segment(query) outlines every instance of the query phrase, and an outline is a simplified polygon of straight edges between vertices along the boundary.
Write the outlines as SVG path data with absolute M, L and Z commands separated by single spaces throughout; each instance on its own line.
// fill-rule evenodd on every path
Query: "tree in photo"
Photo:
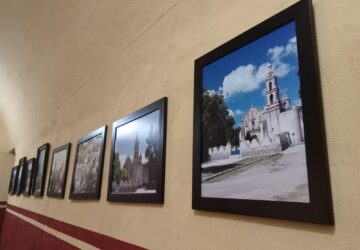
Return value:
M 157 188 L 155 187 L 156 181 L 156 176 L 157 168 L 156 170 L 159 160 L 159 151 L 160 147 L 159 136 L 159 132 L 158 130 L 153 128 L 153 125 L 151 125 L 148 138 L 146 140 L 147 146 L 145 152 L 145 157 L 148 161 L 146 165 L 149 171 L 149 188 Z
M 121 165 L 119 157 L 119 153 L 117 151 L 114 156 L 113 168 L 114 170 L 113 179 L 114 177 L 113 181 L 115 181 L 118 185 L 120 182 L 122 171 L 121 170 Z
M 225 146 L 229 142 L 234 145 L 240 145 L 236 134 L 239 130 L 233 127 L 235 123 L 234 118 L 230 114 L 227 106 L 224 99 L 224 95 L 220 92 L 221 93 L 212 93 L 206 90 L 203 92 L 202 117 L 202 132 L 203 130 L 202 139 L 203 146 L 202 159 L 204 161 L 208 161 L 209 159 L 208 149 L 214 147 Z

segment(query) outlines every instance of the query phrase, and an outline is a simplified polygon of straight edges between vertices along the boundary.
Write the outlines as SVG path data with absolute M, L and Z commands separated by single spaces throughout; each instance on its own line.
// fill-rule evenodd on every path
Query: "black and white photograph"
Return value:
M 9 193 L 10 195 L 14 195 L 16 191 L 17 183 L 18 166 L 16 166 L 12 168 L 11 174 L 11 178 L 9 186 Z
M 100 196 L 101 181 L 105 146 L 106 126 L 104 126 L 94 131 L 83 137 L 78 141 L 77 148 L 75 163 L 71 186 L 70 199 L 98 199 Z
M 33 188 L 33 195 L 38 197 L 43 196 L 45 183 L 47 168 L 48 162 L 48 158 L 50 147 L 50 145 L 51 144 L 47 143 L 38 148 L 37 154 L 37 158 L 35 172 Z
M 52 163 L 51 161 L 50 173 L 47 192 L 47 196 L 50 197 L 62 198 L 64 197 L 66 181 L 69 159 L 71 144 L 69 143 L 64 145 L 53 150 Z
M 22 194 L 24 187 L 24 183 L 26 175 L 26 157 L 24 157 L 19 160 L 19 164 L 17 178 L 16 185 L 17 183 L 16 190 L 16 194 L 18 197 L 21 193 Z
M 323 120 L 320 99 L 321 93 L 316 92 L 319 86 L 314 69 L 316 65 L 311 57 L 311 35 L 306 3 L 299 2 L 276 16 L 267 20 L 250 30 L 196 60 L 195 65 L 195 101 L 194 130 L 193 207 L 214 210 L 302 220 L 320 220 L 313 209 L 311 216 L 286 215 L 305 208 L 311 209 L 315 201 L 321 201 L 321 192 L 327 194 L 329 187 L 326 145 L 323 130 Z M 331 221 L 331 207 L 323 203 L 327 218 L 320 218 L 327 223 Z M 321 172 L 324 178 L 324 185 L 317 183 L 316 177 Z M 323 150 L 320 155 L 313 152 L 315 144 Z M 283 213 L 287 205 L 297 209 Z M 313 68 L 305 70 L 304 64 L 308 65 L 313 62 Z M 282 208 L 272 212 L 274 207 Z M 265 211 L 265 205 L 271 207 Z
M 126 117 L 114 122 L 113 127 L 113 137 L 110 169 L 108 199 L 113 200 L 121 199 L 130 201 L 147 202 L 155 202 L 159 201 L 163 190 L 162 175 L 163 177 L 164 123 L 164 112 L 166 104 L 166 99 L 162 99 Z
M 34 172 L 34 167 L 36 162 L 35 158 L 32 158 L 27 161 L 27 168 L 25 180 L 24 185 L 23 195 L 27 196 L 31 195 L 32 189 L 33 180 Z

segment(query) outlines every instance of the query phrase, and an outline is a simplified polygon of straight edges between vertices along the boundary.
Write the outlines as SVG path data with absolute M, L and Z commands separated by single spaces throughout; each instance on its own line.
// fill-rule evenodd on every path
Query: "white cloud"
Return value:
M 218 93 L 214 90 L 207 90 L 206 92 L 210 95 L 208 96 L 212 96 L 216 93 Z
M 277 46 L 269 49 L 268 51 L 268 55 L 273 63 L 280 62 L 282 58 L 287 56 L 293 54 L 296 56 L 297 56 L 297 41 L 296 37 L 292 37 L 285 46 Z
M 288 43 L 285 48 L 285 52 L 287 55 L 292 54 L 296 55 L 297 57 L 297 39 L 298 38 L 295 37 L 291 38 L 288 42 Z
M 228 94 L 230 95 L 237 92 L 248 92 L 256 89 L 259 87 L 255 77 L 255 72 L 256 67 L 251 64 L 247 64 L 249 65 L 239 67 L 234 70 L 224 78 L 223 83 L 223 91 Z
M 235 115 L 234 111 L 233 111 L 230 109 L 228 109 L 229 115 L 233 117 L 235 117 Z
M 287 75 L 290 71 L 290 69 L 291 69 L 289 64 L 284 64 L 286 63 L 278 62 L 280 63 L 275 63 L 273 64 L 275 68 L 274 71 L 275 71 L 275 75 L 280 78 L 281 78 Z
M 242 110 L 236 109 L 235 112 L 235 114 L 239 116 L 243 114 L 244 112 Z
M 280 61 L 282 56 L 283 55 L 285 50 L 283 46 L 277 46 L 273 48 L 270 48 L 268 51 L 268 55 L 269 55 L 272 62 Z
M 297 106 L 302 106 L 302 103 L 301 99 L 298 99 L 294 101 L 294 105 Z
M 252 64 L 245 65 L 241 65 L 224 77 L 222 85 L 223 86 L 219 88 L 219 92 L 222 92 L 226 98 L 236 93 L 244 93 L 253 91 L 261 87 L 261 84 L 265 81 L 268 70 L 267 67 L 269 62 L 264 62 L 258 67 Z M 270 62 L 273 66 L 273 69 L 277 77 L 281 78 L 286 76 L 290 72 L 292 68 L 289 64 L 283 62 L 282 59 L 287 56 L 292 54 L 297 56 L 297 52 L 296 37 L 292 37 L 285 46 L 276 46 L 272 48 L 268 49 L 267 55 L 269 56 Z

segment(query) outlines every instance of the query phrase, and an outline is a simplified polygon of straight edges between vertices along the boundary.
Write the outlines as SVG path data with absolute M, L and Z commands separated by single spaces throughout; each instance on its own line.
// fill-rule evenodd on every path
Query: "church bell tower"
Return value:
M 265 110 L 268 111 L 276 110 L 281 108 L 281 103 L 279 99 L 279 91 L 276 74 L 275 76 L 271 63 L 267 66 L 268 70 L 267 77 L 265 81 L 265 86 L 266 84 L 265 91 L 265 95 L 266 103 Z

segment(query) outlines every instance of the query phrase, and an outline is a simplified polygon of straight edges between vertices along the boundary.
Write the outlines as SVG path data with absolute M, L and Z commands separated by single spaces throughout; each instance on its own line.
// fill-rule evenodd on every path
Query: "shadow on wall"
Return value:
M 287 229 L 291 229 L 301 231 L 312 232 L 330 235 L 335 235 L 335 226 L 324 225 L 318 224 L 309 223 L 275 219 L 258 217 L 240 215 L 220 213 L 217 212 L 199 211 L 196 210 L 192 212 L 195 216 L 212 217 L 210 218 L 216 217 L 220 219 L 243 222 L 251 224 L 255 224 L 262 225 L 270 227 L 274 227 Z

